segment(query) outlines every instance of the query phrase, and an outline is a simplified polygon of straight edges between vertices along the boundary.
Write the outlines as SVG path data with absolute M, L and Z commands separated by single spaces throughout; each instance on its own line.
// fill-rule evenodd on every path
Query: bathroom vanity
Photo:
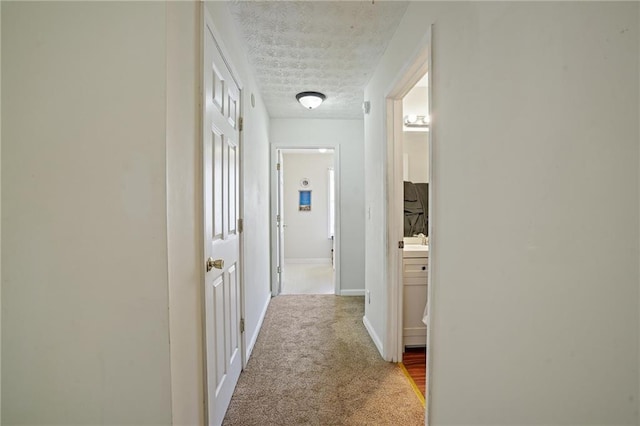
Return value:
M 427 300 L 427 285 L 428 263 L 429 252 L 428 245 L 416 244 L 405 244 L 403 251 L 403 346 L 426 346 L 426 326 L 423 321 Z

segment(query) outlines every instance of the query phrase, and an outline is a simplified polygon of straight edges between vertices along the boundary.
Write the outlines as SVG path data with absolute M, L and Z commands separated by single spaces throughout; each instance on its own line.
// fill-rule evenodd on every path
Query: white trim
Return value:
M 276 221 L 278 206 L 278 175 L 277 171 L 278 157 L 278 150 L 272 146 L 270 150 L 269 174 L 270 178 L 270 222 L 269 226 L 270 236 L 270 259 L 271 273 L 270 286 L 272 298 L 278 295 L 278 273 L 277 271 L 278 263 L 277 240 L 278 236 L 277 221 Z
M 205 106 L 203 99 L 205 96 L 205 77 L 204 73 L 205 55 L 205 43 L 207 27 L 212 21 L 206 8 L 204 2 L 201 2 L 200 9 L 199 29 L 200 55 L 199 62 L 198 113 L 198 136 L 199 146 L 197 151 L 198 157 L 198 183 L 196 188 L 200 194 L 197 200 L 198 218 L 198 226 L 199 238 L 203 238 L 199 241 L 199 259 L 205 259 L 204 228 L 205 219 L 204 212 L 204 177 L 205 175 L 203 163 L 204 149 L 204 138 Z M 207 380 L 209 366 L 207 364 L 206 352 L 207 348 L 206 333 L 206 311 L 205 270 L 201 266 L 198 271 L 199 278 L 201 310 L 202 354 L 203 377 L 202 381 L 203 391 L 203 400 L 202 402 L 204 419 L 209 419 L 209 393 Z
M 284 261 L 285 265 L 288 264 L 331 264 L 331 258 L 285 258 Z
M 402 359 L 402 320 L 403 316 L 402 277 L 402 251 L 398 246 L 398 242 L 402 240 L 404 232 L 403 227 L 402 190 L 402 155 L 403 151 L 402 106 L 402 98 L 406 93 L 386 98 L 387 128 L 386 185 L 387 197 L 386 216 L 387 264 L 386 272 L 388 295 L 386 342 L 385 360 L 399 363 Z M 405 91 L 410 91 L 410 85 Z
M 342 243 L 341 230 L 341 178 L 342 174 L 341 169 L 341 153 L 340 146 L 336 145 L 334 148 L 334 187 L 334 206 L 335 210 L 334 217 L 334 251 L 333 255 L 334 261 L 334 294 L 339 294 L 341 290 L 341 247 Z
M 260 314 L 256 328 L 254 333 L 250 340 L 250 341 L 245 352 L 245 359 L 248 361 L 251 355 L 258 337 L 260 331 L 264 321 L 265 316 L 271 300 L 270 295 L 267 299 L 265 304 Z M 246 332 L 242 334 L 247 334 Z
M 433 365 L 432 358 L 432 326 L 434 291 L 435 282 L 434 277 L 434 270 L 433 253 L 437 253 L 435 241 L 434 220 L 434 209 L 431 208 L 428 221 L 429 249 L 427 281 L 428 288 L 426 325 L 427 343 L 426 355 L 427 363 L 426 367 L 427 371 L 425 394 L 425 425 L 429 426 L 431 418 L 429 407 L 431 406 L 431 389 Z M 437 189 L 434 170 L 436 169 L 435 165 L 434 156 L 435 149 L 434 144 L 434 128 L 438 124 L 433 122 L 434 113 L 433 104 L 433 32 L 434 24 L 430 24 L 427 34 L 428 39 L 427 43 L 428 93 L 428 108 L 431 118 L 428 137 L 429 143 L 429 180 L 428 205 L 433 207 L 434 197 L 434 193 Z
M 374 328 L 373 327 L 370 323 L 366 316 L 364 316 L 363 319 L 363 323 L 370 336 L 372 340 L 376 346 L 382 357 L 383 355 L 383 349 L 382 342 L 380 338 L 375 332 Z
M 340 291 L 340 296 L 365 296 L 365 289 L 344 289 Z

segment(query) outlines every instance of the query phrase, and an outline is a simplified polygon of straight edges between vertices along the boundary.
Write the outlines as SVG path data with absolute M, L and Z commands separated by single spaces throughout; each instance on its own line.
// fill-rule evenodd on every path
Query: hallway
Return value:
M 272 299 L 253 353 L 240 378 L 224 421 L 224 425 L 400 425 L 424 425 L 424 409 L 399 367 L 382 359 L 362 324 L 364 301 L 362 297 L 342 297 L 323 295 L 286 295 Z
M 418 157 L 392 142 L 409 127 L 429 125 L 430 244 L 427 278 L 429 364 L 428 415 L 429 425 L 640 425 L 640 2 L 214 1 L 0 1 L 0 213 L 1 425 L 220 425 L 226 416 L 227 425 L 368 424 L 421 425 L 424 409 L 393 361 L 400 358 L 404 333 L 404 273 L 394 224 L 402 216 L 393 176 Z M 272 295 L 278 288 L 276 228 L 293 218 L 280 216 L 272 197 L 278 189 L 277 150 L 334 150 L 333 172 L 315 176 L 304 168 L 287 192 L 296 202 L 295 219 L 325 210 L 319 193 L 334 182 L 336 295 Z M 428 71 L 429 115 L 418 121 L 399 100 L 423 71 Z M 322 223 L 296 230 L 304 239 L 317 229 L 325 238 L 322 256 L 289 250 L 301 259 L 329 259 L 331 225 Z M 315 110 L 299 101 L 315 97 Z

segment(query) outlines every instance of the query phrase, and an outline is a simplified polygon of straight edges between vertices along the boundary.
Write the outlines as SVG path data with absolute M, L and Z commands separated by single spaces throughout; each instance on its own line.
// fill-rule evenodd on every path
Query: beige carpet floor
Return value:
M 385 362 L 380 356 L 363 325 L 364 298 L 327 295 L 284 295 L 272 299 L 261 331 L 246 369 L 241 375 L 223 424 L 232 425 L 424 425 L 424 410 L 408 380 L 396 364 Z

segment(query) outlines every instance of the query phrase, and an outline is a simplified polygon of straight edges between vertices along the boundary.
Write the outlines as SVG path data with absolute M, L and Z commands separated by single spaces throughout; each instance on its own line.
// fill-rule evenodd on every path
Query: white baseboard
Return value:
M 364 296 L 365 294 L 365 290 L 363 289 L 343 289 L 345 290 L 340 290 L 340 295 L 343 296 Z
M 330 264 L 331 262 L 331 258 L 285 258 L 285 265 L 288 264 Z
M 245 360 L 248 362 L 256 342 L 264 320 L 271 298 L 271 293 L 269 292 L 266 302 L 259 317 L 256 329 L 255 329 L 247 348 Z
M 379 337 L 375 332 L 372 326 L 369 321 L 366 317 L 363 317 L 363 323 L 365 327 L 377 348 L 381 356 L 384 357 L 383 351 L 383 347 L 382 342 Z

